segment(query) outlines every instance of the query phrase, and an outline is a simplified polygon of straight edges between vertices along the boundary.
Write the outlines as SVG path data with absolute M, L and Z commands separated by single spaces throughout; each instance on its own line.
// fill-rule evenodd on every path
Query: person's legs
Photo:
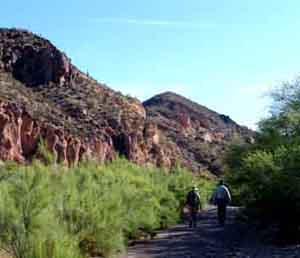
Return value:
M 197 226 L 197 209 L 194 208 L 192 212 L 192 227 L 196 228 Z
M 226 223 L 227 213 L 227 206 L 228 205 L 224 204 L 224 209 L 223 207 L 224 211 L 224 225 Z
M 221 220 L 222 216 L 221 211 L 222 213 L 221 209 L 221 205 L 219 204 L 217 204 L 218 218 L 218 223 L 221 224 Z
M 218 203 L 218 220 L 219 224 L 223 226 L 225 224 L 226 214 L 226 204 L 222 201 L 220 200 Z
M 193 226 L 193 211 L 191 207 L 189 209 L 189 228 L 192 228 Z
M 220 208 L 221 210 L 220 214 L 221 212 L 220 224 L 223 226 L 225 223 L 225 207 L 226 207 L 223 203 Z
M 193 223 L 192 216 L 190 213 L 189 224 L 189 228 L 192 228 L 193 227 Z

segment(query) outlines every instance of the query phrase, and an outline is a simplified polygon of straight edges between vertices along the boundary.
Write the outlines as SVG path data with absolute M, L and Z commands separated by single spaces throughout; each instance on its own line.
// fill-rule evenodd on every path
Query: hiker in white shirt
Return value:
M 213 204 L 218 206 L 218 220 L 220 225 L 223 226 L 224 226 L 226 219 L 226 213 L 227 207 L 231 201 L 231 195 L 229 190 L 225 185 L 223 180 L 222 179 L 219 183 L 219 184 L 212 197 Z
M 190 221 L 189 226 L 191 228 L 196 228 L 197 226 L 197 218 L 199 210 L 203 209 L 202 208 L 201 200 L 199 192 L 199 190 L 195 185 L 187 195 L 186 201 L 185 205 L 188 206 L 189 212 L 189 217 Z

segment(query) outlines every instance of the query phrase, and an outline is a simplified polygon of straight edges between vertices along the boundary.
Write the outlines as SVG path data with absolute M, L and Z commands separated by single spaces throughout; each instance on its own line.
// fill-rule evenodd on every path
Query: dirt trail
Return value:
M 284 257 L 291 258 L 300 258 L 300 246 L 284 248 L 279 248 L 266 243 L 259 236 L 254 230 L 234 219 L 238 210 L 235 208 L 229 208 L 228 213 L 228 221 L 225 227 L 218 226 L 216 222 L 216 209 L 210 209 L 202 213 L 200 219 L 199 224 L 197 229 L 190 229 L 185 225 L 179 225 L 163 232 L 159 232 L 156 239 L 151 241 L 139 241 L 136 245 L 129 249 L 128 254 L 121 258 L 198 258 L 202 257 L 219 258 L 267 258 L 271 257 L 278 258 Z

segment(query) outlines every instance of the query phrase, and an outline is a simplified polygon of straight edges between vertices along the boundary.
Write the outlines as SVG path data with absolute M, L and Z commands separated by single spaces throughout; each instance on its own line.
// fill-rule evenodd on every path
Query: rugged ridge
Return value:
M 251 142 L 254 135 L 248 128 L 240 126 L 236 123 L 228 116 L 217 113 L 186 98 L 171 92 L 166 92 L 148 100 L 143 103 L 148 115 L 148 120 L 158 125 L 159 130 L 166 136 L 167 140 L 177 146 L 180 151 L 181 163 L 185 166 L 190 168 L 195 171 L 204 170 L 208 170 L 214 173 L 219 173 L 223 171 L 223 167 L 222 156 L 227 146 L 234 141 Z
M 29 161 L 38 154 L 38 146 L 41 141 L 45 142 L 47 146 L 54 154 L 56 161 L 70 165 L 77 164 L 80 160 L 93 159 L 101 162 L 114 159 L 118 155 L 122 155 L 130 160 L 139 164 L 149 164 L 169 168 L 176 165 L 183 165 L 196 171 L 208 169 L 214 172 L 221 171 L 219 156 L 223 153 L 226 146 L 237 134 L 244 140 L 252 134 L 247 129 L 239 126 L 226 116 L 218 114 L 173 93 L 167 93 L 157 96 L 142 104 L 139 100 L 121 94 L 98 82 L 74 66 L 66 54 L 57 49 L 51 42 L 26 30 L 12 29 L 0 29 L 0 160 L 13 160 L 19 162 L 25 162 Z

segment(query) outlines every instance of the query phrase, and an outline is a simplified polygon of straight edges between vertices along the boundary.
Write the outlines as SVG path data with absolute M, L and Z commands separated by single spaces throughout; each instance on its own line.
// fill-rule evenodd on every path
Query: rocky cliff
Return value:
M 204 170 L 208 170 L 214 173 L 220 173 L 223 169 L 223 165 L 222 158 L 227 146 L 234 141 L 252 142 L 254 134 L 249 129 L 238 125 L 226 115 L 219 114 L 190 100 L 171 92 L 166 92 L 150 99 L 143 104 L 146 109 L 148 120 L 156 124 L 161 134 L 165 135 L 167 140 L 175 145 L 180 152 L 179 156 L 182 164 L 186 167 L 190 168 L 195 171 Z
M 120 93 L 116 92 L 83 73 L 72 64 L 70 59 L 50 42 L 28 31 L 13 29 L 0 29 L 0 159 L 24 162 L 31 160 L 37 153 L 39 143 L 43 140 L 53 153 L 57 162 L 63 162 L 67 165 L 76 164 L 81 160 L 92 159 L 99 161 L 112 160 L 118 155 L 122 155 L 139 164 L 153 164 L 157 166 L 171 167 L 179 163 L 195 170 L 206 168 L 214 170 L 214 164 L 219 153 L 223 151 L 226 142 L 230 141 L 234 135 L 247 135 L 247 130 L 237 125 L 227 117 L 219 115 L 211 111 L 204 115 L 197 105 L 174 94 L 165 94 L 151 99 L 143 104 L 136 99 L 124 96 Z M 217 153 L 207 158 L 206 147 L 212 148 Z
M 171 159 L 163 148 L 156 143 L 156 127 L 146 121 L 146 113 L 142 104 L 136 99 L 125 97 L 91 78 L 77 69 L 66 55 L 53 46 L 50 42 L 27 31 L 11 29 L 0 29 L 0 152 L 0 159 L 22 162 L 31 159 L 37 151 L 39 142 L 43 139 L 54 153 L 57 160 L 69 164 L 77 163 L 83 159 L 110 160 L 120 154 L 137 163 L 141 164 L 152 163 L 159 166 L 171 167 Z

